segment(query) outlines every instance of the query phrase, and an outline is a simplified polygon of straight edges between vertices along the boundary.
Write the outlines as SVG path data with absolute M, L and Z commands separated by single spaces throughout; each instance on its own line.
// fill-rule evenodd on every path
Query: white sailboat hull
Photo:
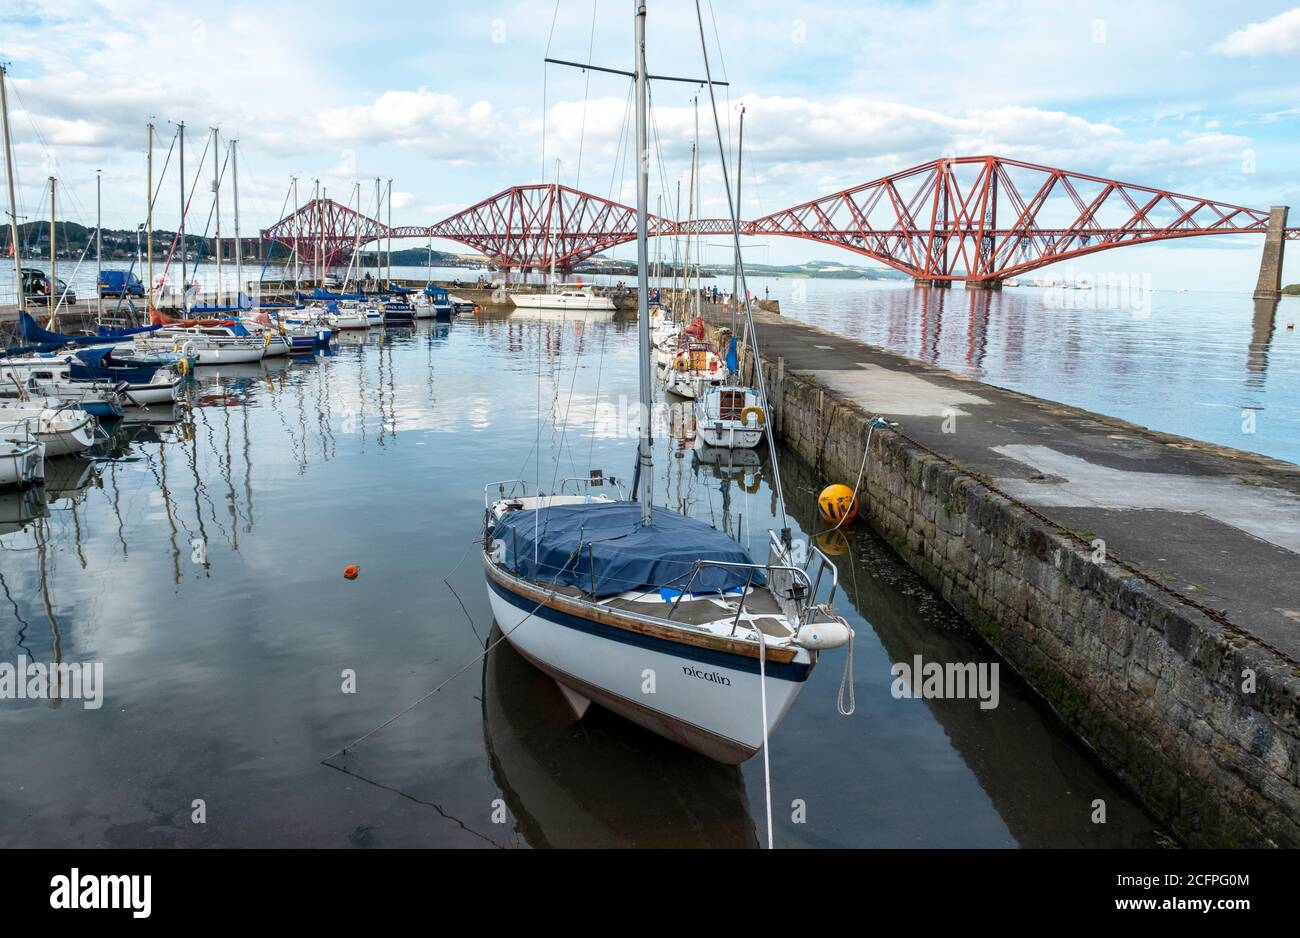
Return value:
M 763 436 L 763 430 L 743 429 L 733 422 L 701 423 L 697 414 L 697 440 L 710 447 L 734 449 L 738 448 L 751 449 L 758 446 Z
M 510 294 L 511 303 L 516 307 L 523 309 L 554 310 L 613 313 L 616 309 L 615 304 L 609 298 L 592 295 L 577 296 L 557 294 Z
M 10 442 L 6 440 L 0 442 L 0 488 L 28 485 L 38 481 L 43 477 L 43 447 L 39 442 L 29 441 Z
M 658 734 L 725 764 L 738 764 L 755 755 L 784 716 L 804 686 L 811 663 L 783 667 L 768 661 L 766 728 L 762 722 L 761 690 L 757 659 L 736 655 L 703 654 L 688 645 L 628 633 L 550 608 L 540 608 L 530 592 L 515 593 L 509 575 L 489 570 L 488 593 L 497 623 L 512 645 L 525 657 L 574 696 L 594 702 Z
M 124 394 L 130 404 L 136 406 L 143 406 L 172 403 L 177 399 L 182 381 L 179 377 L 163 382 L 157 382 L 145 385 L 132 385 L 127 387 Z
M 7 438 L 19 437 L 32 438 L 44 445 L 45 458 L 55 458 L 85 452 L 94 446 L 98 422 L 94 417 L 78 409 L 0 408 L 0 436 Z

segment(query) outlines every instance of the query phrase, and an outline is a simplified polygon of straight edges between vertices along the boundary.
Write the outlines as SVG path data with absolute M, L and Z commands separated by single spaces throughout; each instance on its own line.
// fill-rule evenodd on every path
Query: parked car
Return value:
M 103 270 L 100 275 L 98 282 L 99 295 L 103 298 L 116 297 L 143 297 L 145 293 L 144 285 L 134 273 L 124 270 Z
M 341 278 L 336 274 L 325 274 L 323 278 L 323 285 L 325 289 L 332 290 L 339 290 L 343 285 Z
M 49 276 L 45 271 L 34 268 L 22 268 L 23 290 L 29 305 L 50 305 L 50 296 L 53 292 L 55 304 L 61 300 L 65 306 L 77 304 L 77 297 L 74 291 L 70 290 L 62 279 L 58 279 L 52 291 Z

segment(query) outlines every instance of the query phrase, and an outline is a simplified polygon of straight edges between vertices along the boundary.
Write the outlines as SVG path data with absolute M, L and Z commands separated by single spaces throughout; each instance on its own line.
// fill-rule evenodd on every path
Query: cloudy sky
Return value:
M 246 232 L 280 218 L 292 174 L 305 200 L 315 179 L 341 201 L 362 178 L 368 211 L 373 209 L 373 177 L 393 178 L 395 223 L 429 224 L 506 187 L 553 176 L 557 157 L 563 183 L 629 202 L 635 191 L 626 152 L 628 86 L 624 78 L 543 65 L 545 55 L 627 69 L 631 54 L 631 4 L 627 0 L 380 4 L 242 2 L 170 4 L 132 0 L 9 0 L 0 14 L 0 58 L 8 62 L 22 215 L 42 218 L 45 177 L 60 177 L 66 216 L 93 224 L 95 170 L 103 170 L 105 226 L 131 227 L 143 219 L 145 123 L 156 121 L 158 165 L 173 140 L 173 120 L 187 122 L 186 174 L 196 171 L 210 125 L 240 142 L 241 208 Z M 1294 204 L 1293 225 L 1300 222 L 1300 8 L 1290 2 L 1166 0 L 1055 3 L 982 0 L 817 3 L 704 0 L 714 75 L 731 81 L 720 103 L 733 136 L 737 104 L 747 107 L 743 216 L 758 216 L 943 155 L 992 153 L 1257 207 Z M 1207 288 L 1251 289 L 1260 242 L 1195 241 L 1102 253 L 1079 267 L 1086 272 L 1152 272 L 1158 280 L 1191 278 Z M 653 73 L 687 76 L 703 74 L 699 38 L 691 0 L 650 0 L 649 53 Z M 653 173 L 674 199 L 695 136 L 692 85 L 663 83 L 653 89 L 659 153 Z M 752 242 L 751 259 L 758 262 L 854 259 L 834 249 L 787 239 Z M 704 136 L 703 214 L 725 215 L 715 140 Z M 173 165 L 159 203 L 159 226 L 175 227 L 178 186 Z M 1287 279 L 1300 280 L 1300 250 L 1292 250 Z

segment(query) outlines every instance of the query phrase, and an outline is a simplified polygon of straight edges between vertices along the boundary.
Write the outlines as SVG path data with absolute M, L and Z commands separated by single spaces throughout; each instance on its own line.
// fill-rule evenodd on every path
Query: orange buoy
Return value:
M 348 565 L 344 571 L 344 577 L 349 580 L 355 580 L 359 575 L 359 567 L 356 565 Z
M 854 491 L 847 486 L 838 484 L 826 487 L 819 496 L 818 503 L 822 516 L 827 522 L 838 525 L 849 524 L 856 519 L 858 512 L 858 502 Z

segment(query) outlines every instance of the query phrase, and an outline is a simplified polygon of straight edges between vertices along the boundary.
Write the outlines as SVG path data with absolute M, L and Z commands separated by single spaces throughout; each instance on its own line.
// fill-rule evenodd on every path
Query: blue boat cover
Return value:
M 74 353 L 75 357 L 89 367 L 109 367 L 109 364 L 104 362 L 105 358 L 111 355 L 113 350 L 112 346 L 101 346 L 97 347 L 84 349 Z
M 98 327 L 97 332 L 100 337 L 109 338 L 124 338 L 139 334 L 155 331 L 161 328 L 161 324 L 115 330 L 102 326 Z
M 43 328 L 27 312 L 21 312 L 19 318 L 19 333 L 23 340 L 31 345 L 51 345 L 60 346 L 72 344 L 80 345 L 103 344 L 103 336 L 76 336 L 66 335 L 49 331 Z
M 320 288 L 313 289 L 312 298 L 318 300 L 346 300 L 363 301 L 367 298 L 364 293 L 348 294 L 331 292 Z
M 653 526 L 642 525 L 640 503 L 621 501 L 558 506 L 532 511 L 512 511 L 496 524 L 491 535 L 506 546 L 506 566 L 524 578 L 580 588 L 591 596 L 604 597 L 635 589 L 690 588 L 692 593 L 723 592 L 745 586 L 750 570 L 703 566 L 691 580 L 694 562 L 704 560 L 743 564 L 753 563 L 741 544 L 703 522 L 663 508 L 653 509 Z M 761 573 L 755 573 L 754 584 L 764 583 Z

